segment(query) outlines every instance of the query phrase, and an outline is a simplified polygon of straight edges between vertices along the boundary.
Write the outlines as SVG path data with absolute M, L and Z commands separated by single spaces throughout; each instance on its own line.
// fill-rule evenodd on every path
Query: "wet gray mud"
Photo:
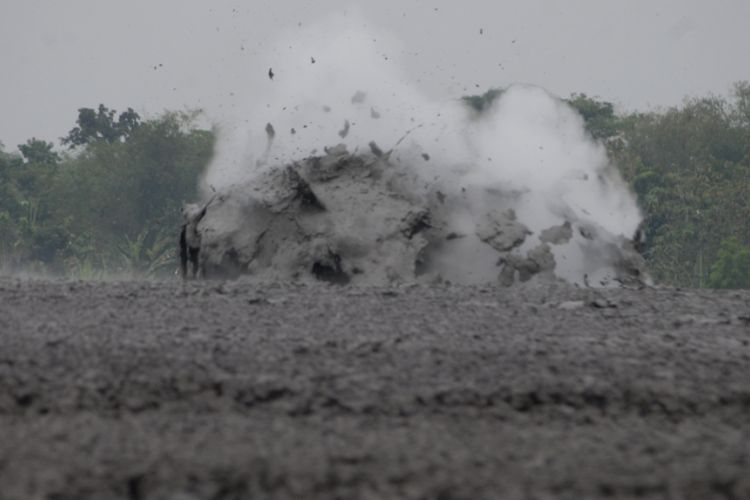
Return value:
M 120 499 L 365 498 L 369 499 L 598 498 L 750 498 L 750 292 L 685 291 L 666 289 L 580 289 L 560 285 L 515 287 L 437 286 L 362 288 L 327 285 L 259 285 L 241 280 L 231 282 L 109 283 L 0 280 L 0 499 Z

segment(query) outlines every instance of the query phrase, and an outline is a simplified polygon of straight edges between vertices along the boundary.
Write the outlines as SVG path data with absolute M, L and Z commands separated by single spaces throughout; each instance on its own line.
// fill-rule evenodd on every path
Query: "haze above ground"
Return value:
M 0 140 L 9 151 L 33 136 L 55 143 L 74 126 L 78 108 L 104 105 L 121 111 L 131 106 L 145 118 L 167 110 L 204 108 L 211 120 L 232 113 L 232 108 L 245 108 L 254 95 L 266 95 L 275 82 L 268 78 L 269 65 L 290 55 L 279 52 L 279 40 L 287 39 L 290 53 L 304 54 L 304 47 L 296 46 L 295 30 L 303 30 L 330 15 L 346 15 L 365 30 L 377 33 L 372 43 L 392 65 L 400 67 L 404 77 L 432 99 L 445 100 L 519 82 L 535 84 L 563 97 L 578 91 L 613 102 L 622 110 L 646 110 L 678 104 L 685 97 L 728 93 L 735 81 L 750 79 L 745 50 L 750 46 L 750 1 L 724 0 L 720 3 L 694 0 L 623 1 L 579 0 L 571 2 L 548 0 L 470 1 L 382 0 L 378 2 L 327 0 L 216 1 L 180 0 L 113 2 L 97 0 L 1 0 L 0 5 Z M 277 78 L 294 78 L 281 72 Z

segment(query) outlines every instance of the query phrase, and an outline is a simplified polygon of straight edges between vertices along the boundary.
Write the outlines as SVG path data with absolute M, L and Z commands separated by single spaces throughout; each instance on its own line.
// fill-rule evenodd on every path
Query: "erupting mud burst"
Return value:
M 508 286 L 534 278 L 546 280 L 563 279 L 578 283 L 603 286 L 645 279 L 643 261 L 628 239 L 610 233 L 594 222 L 574 215 L 535 234 L 519 217 L 515 209 L 524 202 L 524 192 L 504 192 L 494 188 L 458 188 L 440 183 L 424 183 L 419 171 L 408 164 L 370 153 L 350 154 L 343 144 L 329 149 L 325 155 L 267 169 L 248 183 L 234 185 L 216 194 L 207 204 L 186 211 L 186 232 L 194 236 L 199 275 L 208 278 L 228 278 L 247 275 L 261 281 L 318 280 L 341 284 L 387 284 L 446 280 L 458 283 L 497 283 Z M 477 213 L 476 200 L 483 196 L 491 199 L 483 213 Z M 568 263 L 582 257 L 577 268 Z
M 314 66 L 307 63 L 309 56 L 273 62 L 281 74 L 297 74 L 293 82 L 276 79 L 264 105 L 248 111 L 248 128 L 237 127 L 234 134 L 221 136 L 218 153 L 203 182 L 207 200 L 186 211 L 186 233 L 194 236 L 189 254 L 197 263 L 198 275 L 207 278 L 246 275 L 261 281 L 318 280 L 336 283 L 373 284 L 446 281 L 470 284 L 491 282 L 508 286 L 531 280 L 563 280 L 581 285 L 607 286 L 647 280 L 642 259 L 632 241 L 642 220 L 634 198 L 606 157 L 605 149 L 586 133 L 581 117 L 561 100 L 536 87 L 514 86 L 497 93 L 497 98 L 479 114 L 458 101 L 437 104 L 425 98 L 387 65 L 370 42 L 374 37 L 345 28 L 328 26 L 296 45 L 323 55 Z

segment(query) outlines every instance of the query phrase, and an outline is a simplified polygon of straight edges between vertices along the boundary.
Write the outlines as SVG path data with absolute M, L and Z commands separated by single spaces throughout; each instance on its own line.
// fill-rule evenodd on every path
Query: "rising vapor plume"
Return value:
M 323 279 L 341 282 L 386 283 L 419 280 L 446 280 L 463 283 L 499 282 L 508 285 L 534 278 L 563 279 L 577 284 L 610 285 L 631 278 L 644 279 L 642 260 L 630 243 L 642 220 L 634 198 L 607 158 L 604 147 L 587 135 L 581 117 L 560 99 L 535 86 L 512 86 L 502 91 L 489 108 L 478 114 L 459 99 L 447 102 L 431 101 L 401 75 L 395 60 L 400 46 L 385 36 L 361 29 L 364 21 L 351 13 L 285 35 L 263 67 L 274 72 L 232 120 L 220 129 L 218 152 L 204 179 L 205 210 L 189 210 L 188 225 L 202 254 L 204 274 L 247 274 L 263 279 Z

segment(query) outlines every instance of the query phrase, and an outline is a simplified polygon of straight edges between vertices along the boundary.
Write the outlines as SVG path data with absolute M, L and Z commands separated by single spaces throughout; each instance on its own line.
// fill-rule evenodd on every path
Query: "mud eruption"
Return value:
M 207 278 L 232 278 L 245 274 L 259 281 L 324 281 L 339 284 L 370 284 L 379 285 L 416 282 L 498 283 L 507 286 L 534 278 L 545 280 L 563 279 L 576 283 L 605 287 L 645 279 L 643 261 L 630 240 L 613 234 L 592 221 L 576 217 L 571 210 L 566 219 L 535 234 L 516 214 L 516 207 L 522 206 L 526 193 L 497 187 L 463 187 L 424 182 L 420 170 L 382 153 L 373 142 L 373 152 L 351 154 L 343 143 L 327 150 L 324 156 L 313 156 L 300 161 L 268 168 L 250 181 L 223 189 L 202 206 L 187 206 L 185 213 L 190 254 L 198 259 L 198 275 Z M 487 211 L 476 213 L 476 199 L 483 199 Z M 468 227 L 464 216 L 470 216 L 475 225 Z M 577 256 L 588 260 L 569 265 Z
M 607 157 L 604 148 L 586 133 L 582 118 L 563 101 L 534 86 L 511 86 L 479 114 L 459 100 L 435 103 L 407 84 L 394 65 L 384 60 L 371 40 L 383 38 L 364 33 L 347 21 L 335 20 L 317 26 L 276 52 L 286 54 L 272 63 L 276 77 L 267 81 L 268 95 L 253 96 L 253 105 L 234 118 L 235 126 L 221 129 L 219 149 L 202 185 L 206 201 L 186 208 L 185 254 L 197 260 L 197 275 L 207 278 L 247 276 L 260 281 L 319 280 L 344 284 L 385 284 L 418 282 L 499 283 L 507 286 L 526 281 L 560 279 L 581 285 L 610 286 L 625 282 L 646 280 L 643 261 L 632 243 L 642 220 L 634 198 Z

